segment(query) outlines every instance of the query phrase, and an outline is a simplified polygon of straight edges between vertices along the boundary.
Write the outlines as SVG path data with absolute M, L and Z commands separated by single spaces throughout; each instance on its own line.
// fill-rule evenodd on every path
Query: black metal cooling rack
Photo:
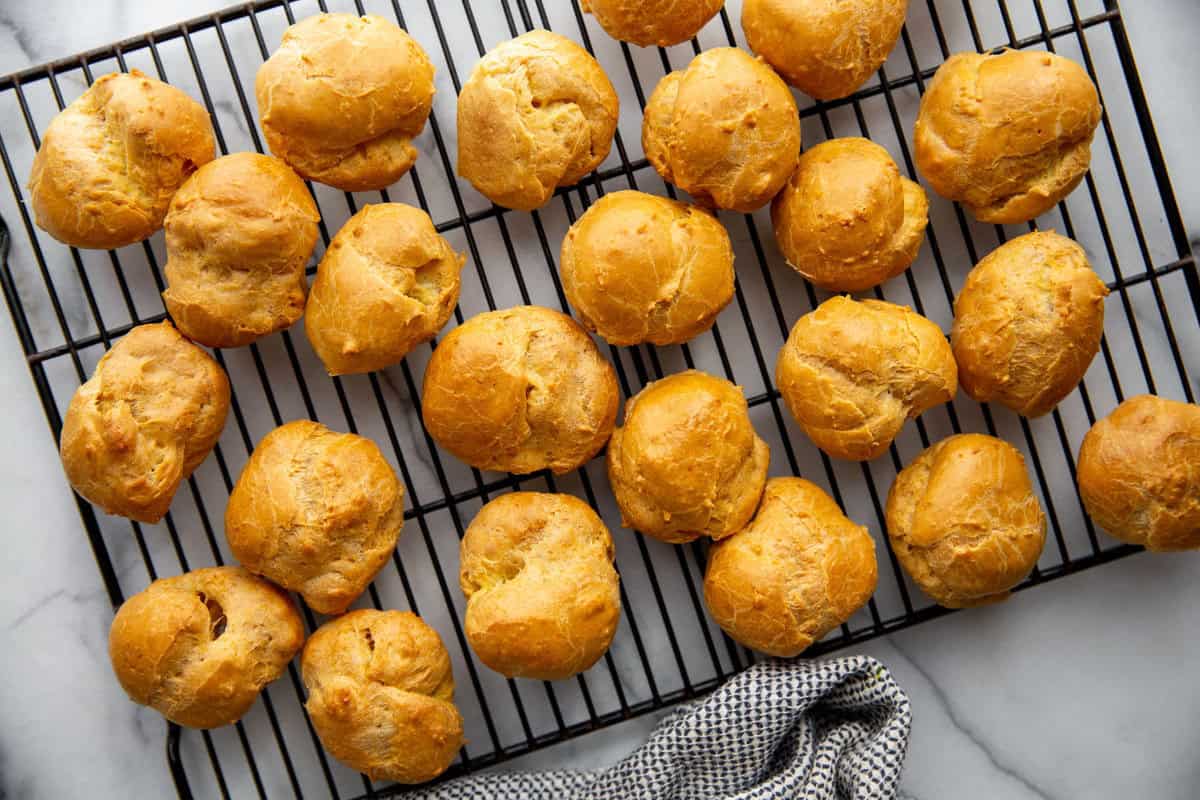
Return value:
M 322 9 L 391 14 L 427 48 L 438 69 L 439 91 L 416 168 L 390 191 L 353 195 L 313 186 L 322 214 L 322 241 L 364 202 L 402 200 L 428 209 L 441 232 L 471 257 L 453 326 L 479 310 L 532 302 L 568 310 L 556 269 L 557 245 L 567 226 L 601 193 L 622 187 L 674 194 L 639 155 L 640 108 L 657 79 L 706 47 L 743 43 L 734 0 L 691 44 L 643 51 L 608 39 L 573 0 L 268 0 L 236 7 L 0 79 L 0 154 L 12 196 L 0 198 L 0 210 L 17 227 L 0 232 L 5 297 L 55 439 L 70 395 L 116 338 L 135 325 L 162 319 L 162 238 L 107 253 L 66 249 L 34 228 L 23 185 L 41 129 L 99 73 L 138 67 L 200 97 L 212 115 L 221 152 L 262 148 L 250 81 L 287 24 Z M 703 694 L 755 659 L 708 622 L 699 596 L 705 555 L 702 544 L 673 547 L 622 530 L 599 460 L 568 476 L 482 474 L 443 455 L 419 424 L 419 379 L 431 349 L 424 348 L 393 369 L 366 376 L 328 379 L 302 338 L 287 332 L 242 349 L 215 353 L 233 379 L 233 420 L 214 453 L 189 480 L 164 523 L 152 527 L 100 515 L 79 500 L 84 528 L 114 606 L 156 577 L 229 560 L 219 529 L 225 497 L 257 438 L 289 418 L 307 417 L 376 438 L 399 470 L 407 487 L 406 531 L 392 562 L 362 602 L 417 610 L 440 631 L 452 655 L 469 742 L 448 776 L 470 771 Z M 1028 456 L 1053 534 L 1026 588 L 1139 551 L 1094 531 L 1075 493 L 1073 455 L 1089 425 L 1127 395 L 1150 391 L 1194 401 L 1200 353 L 1200 284 L 1116 0 L 913 1 L 900 44 L 876 77 L 851 98 L 818 104 L 800 97 L 805 143 L 840 135 L 868 135 L 889 149 L 909 176 L 916 177 L 907 139 L 925 83 L 948 53 L 1004 46 L 1054 50 L 1082 62 L 1099 87 L 1106 110 L 1087 181 L 1039 225 L 1058 228 L 1084 244 L 1112 291 L 1102 352 L 1076 393 L 1048 418 L 1030 421 L 960 398 L 909 425 L 886 457 L 866 465 L 833 462 L 810 445 L 784 414 L 771 380 L 773 357 L 795 319 L 825 297 L 788 270 L 774 248 L 767 215 L 723 215 L 739 258 L 736 299 L 711 332 L 680 348 L 608 348 L 626 397 L 657 376 L 696 365 L 743 384 L 756 426 L 772 447 L 772 474 L 804 474 L 824 485 L 854 518 L 872 527 L 883 563 L 879 588 L 867 608 L 809 651 L 815 655 L 945 615 L 906 580 L 882 537 L 884 496 L 896 471 L 924 447 L 953 431 L 983 430 L 1011 440 Z M 601 664 L 573 681 L 542 684 L 501 679 L 472 660 L 460 623 L 462 600 L 453 587 L 459 537 L 481 502 L 517 487 L 574 492 L 588 499 L 615 530 L 625 612 L 615 644 Z M 493 207 L 453 177 L 455 92 L 476 58 L 499 41 L 536 27 L 555 28 L 597 54 L 623 97 L 622 117 L 612 155 L 602 168 L 531 216 Z M 180 797 L 373 796 L 393 794 L 327 758 L 302 710 L 303 689 L 294 664 L 238 725 L 207 733 L 168 728 L 167 756 Z M 874 292 L 949 325 L 955 289 L 980 256 L 1021 229 L 983 226 L 933 194 L 928 242 L 913 269 Z

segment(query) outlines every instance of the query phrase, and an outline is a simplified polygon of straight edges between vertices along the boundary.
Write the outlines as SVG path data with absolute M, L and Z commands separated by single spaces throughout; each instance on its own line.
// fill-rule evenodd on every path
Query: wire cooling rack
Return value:
M 2 274 L 5 297 L 55 439 L 69 398 L 107 348 L 134 325 L 163 319 L 163 236 L 112 252 L 67 249 L 34 227 L 24 185 L 41 133 L 53 115 L 102 73 L 137 68 L 181 87 L 209 108 L 221 151 L 263 150 L 251 81 L 289 23 L 323 9 L 392 15 L 424 45 L 436 65 L 438 93 L 415 170 L 386 192 L 350 195 L 315 184 L 323 244 L 363 203 L 391 200 L 420 205 L 469 262 L 454 323 L 486 309 L 533 302 L 567 310 L 555 263 L 565 229 L 601 193 L 626 187 L 673 195 L 641 156 L 640 110 L 656 82 L 705 47 L 741 44 L 740 2 L 735 0 L 692 42 L 665 50 L 632 48 L 612 40 L 571 0 L 268 1 L 244 5 L 0 79 L 0 152 L 11 195 L 0 192 L 0 213 L 14 227 Z M 244 348 L 215 353 L 233 382 L 233 415 L 213 456 L 186 482 L 163 524 L 151 526 L 100 515 L 80 500 L 84 527 L 114 606 L 158 577 L 231 560 L 220 527 L 228 491 L 256 441 L 281 422 L 306 417 L 374 438 L 400 472 L 406 486 L 406 527 L 396 553 L 360 604 L 415 610 L 439 631 L 450 650 L 469 742 L 448 775 L 471 771 L 704 693 L 755 659 L 709 622 L 701 603 L 704 545 L 670 546 L 623 530 L 599 458 L 570 476 L 481 474 L 439 451 L 419 422 L 420 379 L 432 349 L 424 346 L 395 368 L 365 376 L 329 379 L 297 329 Z M 1111 289 L 1103 347 L 1081 386 L 1051 416 L 1031 421 L 959 398 L 906 427 L 888 455 L 868 464 L 833 462 L 814 448 L 784 413 L 771 380 L 774 358 L 793 322 L 825 297 L 790 270 L 774 247 L 768 213 L 721 215 L 736 245 L 737 297 L 710 332 L 679 348 L 609 348 L 625 397 L 659 376 L 695 365 L 743 384 L 758 432 L 772 445 L 772 474 L 803 474 L 817 481 L 875 535 L 881 562 L 879 587 L 869 606 L 809 651 L 816 655 L 945 614 L 907 581 L 885 543 L 882 505 L 897 470 L 926 446 L 955 431 L 987 431 L 1013 442 L 1027 455 L 1053 534 L 1025 588 L 1138 551 L 1097 533 L 1082 511 L 1075 489 L 1073 456 L 1089 425 L 1128 395 L 1149 391 L 1194 402 L 1200 361 L 1200 285 L 1119 10 L 1114 0 L 979 1 L 911 0 L 907 27 L 885 67 L 852 98 L 818 104 L 799 96 L 805 144 L 843 135 L 867 135 L 887 148 L 908 175 L 916 178 L 908 140 L 924 85 L 948 53 L 1004 46 L 1054 50 L 1083 64 L 1099 87 L 1106 112 L 1094 143 L 1093 170 L 1072 197 L 1037 222 L 1080 240 Z M 613 648 L 595 668 L 574 680 L 554 683 L 506 680 L 474 661 L 460 625 L 464 602 L 456 586 L 458 539 L 483 501 L 515 488 L 573 492 L 595 505 L 615 533 L 624 615 Z M 477 58 L 497 42 L 538 26 L 557 30 L 595 53 L 618 89 L 623 105 L 613 152 L 602 168 L 533 215 L 497 209 L 454 176 L 456 93 Z M 378 796 L 398 791 L 369 781 L 326 757 L 303 711 L 302 684 L 294 664 L 239 724 L 208 733 L 167 728 L 168 762 L 181 797 Z M 919 261 L 874 295 L 911 306 L 948 330 L 953 296 L 973 263 L 1022 227 L 983 226 L 932 193 L 931 222 Z

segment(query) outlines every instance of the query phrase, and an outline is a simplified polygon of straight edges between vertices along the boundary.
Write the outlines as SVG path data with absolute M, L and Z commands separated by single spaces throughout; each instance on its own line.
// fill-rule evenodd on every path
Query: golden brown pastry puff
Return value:
M 772 202 L 772 218 L 776 241 L 789 264 L 811 282 L 829 291 L 862 291 L 903 273 L 917 257 L 928 220 L 928 202 L 923 188 L 903 176 L 886 150 L 866 139 L 850 137 L 825 141 L 803 153 L 788 183 Z
M 304 272 L 318 237 L 319 212 L 302 180 L 277 158 L 253 153 L 239 153 L 219 158 L 197 171 L 174 196 L 165 222 L 167 259 L 164 271 L 168 286 L 163 295 L 167 308 L 179 328 L 188 338 L 212 347 L 237 347 L 292 325 L 303 313 L 307 284 Z
M 955 304 L 952 344 L 963 390 L 979 402 L 997 402 L 1028 418 L 1047 414 L 1077 387 L 1099 349 L 1104 323 L 1104 302 L 1109 290 L 1093 270 L 1082 247 L 1070 239 L 1052 232 L 1033 232 L 1011 240 L 983 258 L 969 274 Z
M 411 784 L 428 781 L 445 771 L 463 744 L 462 718 L 453 702 L 454 684 L 449 656 L 438 634 L 418 617 L 410 612 L 357 610 L 326 623 L 311 635 L 302 655 L 303 680 L 309 694 L 305 708 L 325 749 L 340 761 L 372 778 Z
M 722 224 L 712 215 L 694 206 L 637 191 L 619 191 L 603 196 L 572 225 L 562 243 L 560 267 L 564 292 L 584 326 L 616 345 L 634 345 L 646 342 L 663 345 L 684 343 L 710 328 L 734 294 L 734 256 L 730 239 Z
M 937 71 L 922 99 L 914 134 L 914 151 L 918 169 L 938 194 L 960 203 L 980 221 L 1004 224 L 1024 223 L 1046 212 L 1075 189 L 1090 166 L 1090 143 L 1102 116 L 1097 90 L 1083 68 L 1069 59 L 1047 52 L 1010 50 L 999 54 L 960 53 L 949 58 Z
M 635 0 L 582 0 L 582 11 L 592 14 L 607 33 L 614 38 L 641 46 L 672 46 L 691 39 L 718 13 L 724 4 L 724 0 Z
M 1121 403 L 1109 416 L 1097 422 L 1083 439 L 1077 466 L 1078 487 L 1086 510 L 1097 524 L 1122 541 L 1145 546 L 1150 551 L 1170 551 L 1200 548 L 1200 406 L 1143 394 Z
M 760 55 L 790 84 L 816 99 L 831 100 L 849 96 L 883 65 L 900 35 L 907 9 L 908 0 L 745 0 L 742 13 L 742 26 L 750 49 Z
M 433 338 L 448 320 L 459 298 L 461 269 L 465 261 L 436 230 L 429 216 L 423 211 L 399 202 L 363 206 L 336 234 L 322 258 L 305 308 L 305 330 L 309 341 L 331 375 L 370 372 L 396 364 L 417 346 Z
M 485 504 L 471 522 L 460 545 L 460 586 L 466 597 L 465 632 L 472 649 L 484 664 L 506 676 L 550 680 L 564 679 L 590 668 L 608 649 L 616 631 L 621 609 L 612 537 L 595 510 L 572 495 L 512 491 Z
M 376 15 L 358 17 L 346 13 L 321 13 L 297 22 L 284 32 L 280 48 L 258 69 L 255 87 L 261 125 L 271 151 L 304 177 L 352 192 L 386 188 L 404 175 L 416 161 L 418 152 L 411 142 L 423 129 L 431 110 L 434 91 L 434 68 L 423 48 L 396 24 Z
M 560 35 L 544 30 L 534 30 L 496 46 L 476 64 L 458 97 L 458 174 L 469 181 L 479 192 L 498 205 L 528 211 L 546 205 L 557 187 L 573 185 L 601 164 L 609 153 L 618 118 L 618 96 L 600 65 L 586 50 Z
M 156 523 L 165 515 L 180 484 L 187 479 L 214 447 L 223 429 L 230 403 L 230 386 L 224 370 L 200 348 L 183 338 L 169 322 L 136 326 L 113 346 L 100 360 L 91 378 L 77 389 L 68 407 L 61 434 L 61 456 L 66 475 L 76 492 L 105 511 L 147 523 Z
M 425 426 L 438 444 L 466 463 L 480 469 L 526 473 L 548 468 L 557 473 L 567 472 L 588 462 L 607 442 L 615 424 L 618 401 L 618 389 L 615 372 L 580 325 L 564 314 L 538 306 L 522 306 L 479 314 L 450 332 L 439 344 L 427 366 L 422 389 L 422 407 Z
M 748 527 L 716 543 L 710 548 L 704 582 L 704 596 L 710 614 L 729 636 L 748 647 L 774 656 L 791 657 L 800 653 L 844 622 L 871 597 L 878 579 L 874 542 L 866 528 L 849 520 L 831 497 L 815 484 L 801 478 L 789 477 L 768 480 L 760 507 Z
M 1046 534 L 1046 519 L 1031 484 L 1023 457 L 1013 446 L 997 438 L 979 434 L 959 434 L 932 445 L 899 473 L 888 496 L 886 514 L 889 537 L 896 558 L 915 583 L 938 604 L 951 608 L 977 606 L 1006 599 L 1013 587 L 1032 571 L 1042 551 Z
M 161 228 L 172 196 L 194 171 L 214 158 L 215 147 L 212 125 L 205 109 L 181 90 L 134 70 L 102 76 L 83 94 L 52 119 L 45 131 L 29 177 L 30 199 L 37 225 L 62 243 L 85 248 L 116 248 L 144 240 Z
M 112 624 L 109 640 L 110 660 L 119 683 L 134 702 L 152 707 L 172 722 L 192 728 L 213 728 L 237 722 L 250 708 L 264 686 L 279 677 L 305 641 L 301 618 L 286 593 L 242 568 L 231 566 L 199 569 L 178 576 L 157 580 L 122 604 Z
M 318 423 L 302 419 L 278 427 L 259 442 L 230 495 L 225 517 L 225 530 L 234 556 L 248 569 L 302 595 L 309 607 L 322 614 L 340 614 L 359 596 L 391 556 L 403 524 L 403 486 L 374 443 L 359 435 L 335 432 Z
M 719 540 L 744 527 L 754 513 L 762 493 L 769 461 L 769 447 L 754 431 L 740 386 L 697 370 L 687 370 L 650 383 L 626 403 L 624 425 L 614 431 L 607 454 L 608 475 L 625 526 L 667 542 L 684 543 L 704 535 Z
M 859 461 L 873 459 L 886 451 L 905 423 L 933 407 L 951 401 L 957 390 L 957 369 L 951 348 L 938 326 L 908 308 L 877 300 L 858 301 L 842 296 L 832 298 L 798 320 L 781 351 L 776 365 L 776 382 L 784 401 L 801 427 L 820 449 L 835 457 Z
M 660 81 L 645 107 L 641 140 L 647 158 L 663 179 L 686 191 L 701 205 L 746 212 L 760 208 L 779 192 L 795 168 L 799 154 L 801 138 L 797 106 L 787 86 L 765 63 L 734 47 L 709 49 L 694 58 L 686 69 L 671 72 Z

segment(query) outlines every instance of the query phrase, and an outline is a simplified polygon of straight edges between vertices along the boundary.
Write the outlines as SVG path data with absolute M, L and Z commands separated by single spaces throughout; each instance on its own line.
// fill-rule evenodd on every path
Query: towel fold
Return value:
M 472 775 L 403 794 L 421 800 L 747 800 L 890 800 L 896 796 L 911 727 L 910 701 L 885 667 L 873 658 L 858 656 L 821 660 L 772 660 L 759 663 L 735 676 L 706 698 L 681 706 L 662 720 L 644 745 L 610 768 L 586 771 L 513 772 Z

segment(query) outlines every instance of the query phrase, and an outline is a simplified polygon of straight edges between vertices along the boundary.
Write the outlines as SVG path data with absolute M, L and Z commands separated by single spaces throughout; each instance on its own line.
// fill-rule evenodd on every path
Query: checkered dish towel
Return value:
M 705 699 L 682 705 L 663 719 L 645 744 L 614 766 L 598 770 L 494 773 L 469 776 L 404 795 L 423 800 L 634 800 L 836 800 L 889 800 L 895 797 L 912 724 L 909 700 L 884 666 L 871 657 L 859 656 L 817 661 L 765 661 L 737 675 Z

